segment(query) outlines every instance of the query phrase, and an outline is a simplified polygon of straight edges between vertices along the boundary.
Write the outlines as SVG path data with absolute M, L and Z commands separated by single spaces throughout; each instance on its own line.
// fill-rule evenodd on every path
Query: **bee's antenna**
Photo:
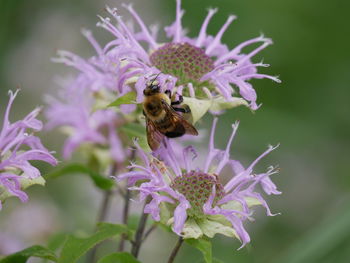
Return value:
M 162 72 L 159 72 L 152 81 L 150 85 L 152 86 L 154 82 L 158 77 L 161 73 Z

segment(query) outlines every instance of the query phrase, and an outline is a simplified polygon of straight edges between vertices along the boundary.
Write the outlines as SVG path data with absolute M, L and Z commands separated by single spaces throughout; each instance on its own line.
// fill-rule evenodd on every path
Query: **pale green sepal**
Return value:
M 22 178 L 20 179 L 21 189 L 24 190 L 24 189 L 28 188 L 33 185 L 39 185 L 44 186 L 45 184 L 45 179 L 41 176 L 38 177 L 33 179 L 26 178 Z
M 182 230 L 183 238 L 186 239 L 192 238 L 197 239 L 203 236 L 203 232 L 202 230 L 194 219 L 190 218 L 188 219 L 187 219 Z
M 189 121 L 194 124 L 205 115 L 206 112 L 208 111 L 212 104 L 212 101 L 210 100 L 203 100 L 190 97 L 183 97 L 183 104 L 185 104 L 189 106 L 191 110 Z
M 128 78 L 125 82 L 126 85 L 134 84 L 138 81 L 139 77 L 140 76 L 133 76 L 135 77 Z
M 232 224 L 227 219 L 225 216 L 219 214 L 217 215 L 207 215 L 207 219 L 213 221 L 217 222 L 225 226 L 232 226 Z
M 4 186 L 0 185 L 0 202 L 1 202 L 12 196 L 12 194 L 7 191 Z
M 210 110 L 216 112 L 236 107 L 243 105 L 244 106 L 249 107 L 249 105 L 247 101 L 241 98 L 239 98 L 233 97 L 231 101 L 227 101 L 224 97 L 220 96 L 217 96 L 210 99 L 198 99 L 190 97 L 183 97 L 183 104 L 185 104 L 189 106 L 191 110 L 190 116 L 188 119 L 194 124 L 204 116 L 206 112 Z
M 44 186 L 45 184 L 45 180 L 42 176 L 32 179 L 26 178 L 24 177 L 20 178 L 21 191 L 22 190 L 24 190 L 29 187 L 33 185 L 40 185 Z M 8 198 L 14 195 L 7 191 L 5 187 L 1 185 L 0 186 L 0 201 L 2 202 L 6 200 Z
M 248 207 L 259 206 L 257 205 L 262 205 L 261 201 L 259 199 L 252 197 L 245 197 L 245 199 L 246 203 L 247 201 Z
M 221 208 L 227 210 L 231 210 L 242 211 L 243 209 L 241 203 L 240 203 L 237 201 L 230 201 L 226 203 L 222 205 L 221 204 Z
M 168 225 L 170 218 L 172 218 L 172 214 L 174 209 L 171 209 L 167 203 L 162 202 L 159 204 L 160 210 L 160 222 L 164 224 L 164 225 Z
M 241 203 L 240 203 L 237 201 L 231 201 L 226 203 L 222 205 L 221 204 L 221 208 L 229 210 L 233 210 L 242 211 L 243 209 Z M 258 199 L 251 197 L 244 197 L 245 201 L 247 204 L 249 208 L 254 206 L 261 205 L 261 203 Z
M 184 226 L 182 232 L 182 237 L 185 239 L 191 239 L 189 238 L 197 239 L 203 236 L 203 233 L 201 229 L 195 220 L 191 218 L 188 218 L 184 224 Z M 166 225 L 168 226 L 172 226 L 174 222 L 174 217 L 172 217 L 167 221 Z
M 222 224 L 219 222 L 206 219 L 202 220 L 198 223 L 198 224 L 202 231 L 204 235 L 209 236 L 207 237 L 212 238 L 216 235 L 214 234 L 221 234 L 230 237 L 238 238 L 238 236 L 236 232 L 232 227 L 233 226 L 229 226 Z
M 212 103 L 209 110 L 216 112 L 227 109 L 229 109 L 243 105 L 244 106 L 249 107 L 249 105 L 247 101 L 241 98 L 233 97 L 231 101 L 227 101 L 224 97 L 220 96 L 216 97 L 215 96 L 212 100 Z

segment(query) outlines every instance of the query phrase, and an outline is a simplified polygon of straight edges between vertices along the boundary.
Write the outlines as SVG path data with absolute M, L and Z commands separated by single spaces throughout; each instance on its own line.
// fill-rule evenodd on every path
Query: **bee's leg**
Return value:
M 180 95 L 179 94 L 178 99 L 177 101 L 172 101 L 171 103 L 172 107 L 174 105 L 178 105 L 182 103 L 183 101 L 183 97 L 184 96 Z
M 169 97 L 170 100 L 171 98 L 171 91 L 170 90 L 166 90 L 164 93 Z
M 183 105 L 180 107 L 173 107 L 174 110 L 178 112 L 186 113 L 190 113 L 191 111 L 190 107 L 187 105 Z

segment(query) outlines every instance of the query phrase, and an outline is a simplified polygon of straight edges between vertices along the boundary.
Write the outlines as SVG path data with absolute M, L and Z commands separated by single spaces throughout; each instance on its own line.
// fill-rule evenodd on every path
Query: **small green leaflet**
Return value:
M 202 252 L 204 259 L 206 263 L 212 263 L 212 246 L 210 241 L 209 240 L 201 239 L 185 239 L 185 242 L 190 245 L 196 248 Z
M 135 123 L 128 123 L 124 125 L 119 129 L 123 132 L 131 139 L 136 138 L 134 137 L 138 138 L 138 141 L 141 148 L 147 152 L 150 152 L 150 149 L 147 142 L 146 132 L 146 128 L 143 125 Z
M 135 259 L 130 253 L 124 252 L 119 252 L 117 253 L 113 253 L 104 257 L 100 259 L 97 263 L 141 263 L 141 262 Z
M 31 186 L 35 185 L 39 185 L 43 186 L 45 185 L 45 181 L 43 177 L 39 176 L 41 177 L 34 178 L 32 179 L 26 178 L 23 176 L 20 177 L 20 181 L 21 189 L 23 190 L 28 188 Z M 0 185 L 0 202 L 2 202 L 11 197 L 14 196 L 13 193 L 9 192 L 3 185 Z
M 123 104 L 135 104 L 136 102 L 136 92 L 129 92 L 124 95 L 118 98 L 107 106 L 108 107 L 115 107 L 119 106 Z
M 91 249 L 99 243 L 105 240 L 118 235 L 124 234 L 130 234 L 128 228 L 124 225 L 113 224 L 107 223 L 100 223 L 98 226 L 98 231 L 91 236 L 87 238 L 78 238 L 73 236 L 69 236 L 62 249 L 61 254 L 58 260 L 58 263 L 74 263 Z
M 0 263 L 26 263 L 27 261 L 30 257 L 34 257 L 51 260 L 52 261 L 57 262 L 57 260 L 56 256 L 53 251 L 50 250 L 44 247 L 37 245 L 30 247 L 23 250 L 10 255 L 0 260 Z
M 101 189 L 106 190 L 112 189 L 114 185 L 114 181 L 99 174 L 94 172 L 83 165 L 77 163 L 73 163 L 46 175 L 44 179 L 49 179 L 58 177 L 69 174 L 85 174 L 91 177 L 95 185 Z

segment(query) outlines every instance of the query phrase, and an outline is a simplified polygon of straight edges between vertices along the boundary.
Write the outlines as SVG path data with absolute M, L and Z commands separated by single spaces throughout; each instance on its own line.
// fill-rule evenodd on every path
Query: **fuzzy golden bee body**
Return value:
M 143 110 L 146 120 L 146 128 L 148 144 L 153 151 L 159 148 L 161 142 L 165 136 L 171 138 L 180 137 L 185 134 L 198 135 L 198 133 L 194 126 L 183 118 L 177 111 L 184 112 L 189 112 L 189 108 L 184 109 L 180 107 L 176 108 L 172 105 L 181 105 L 182 100 L 172 102 L 170 93 L 162 93 L 159 86 L 152 83 L 145 88 L 144 93 L 145 96 L 143 104 Z

